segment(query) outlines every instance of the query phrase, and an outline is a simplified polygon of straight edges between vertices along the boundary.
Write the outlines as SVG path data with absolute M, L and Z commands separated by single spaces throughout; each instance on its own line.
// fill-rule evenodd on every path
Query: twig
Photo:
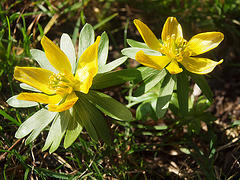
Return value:
M 10 151 L 22 140 L 22 139 L 23 138 L 19 139 L 7 150 Z M 0 156 L 0 163 L 4 158 L 5 160 L 5 156 L 9 153 L 7 152 L 6 152 Z

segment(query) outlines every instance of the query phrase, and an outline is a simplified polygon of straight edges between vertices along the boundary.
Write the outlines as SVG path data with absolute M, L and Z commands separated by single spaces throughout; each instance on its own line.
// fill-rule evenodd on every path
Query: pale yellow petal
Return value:
M 150 48 L 154 50 L 159 51 L 160 47 L 161 49 L 161 44 L 157 38 L 154 34 L 148 27 L 148 26 L 144 24 L 144 23 L 137 19 L 136 20 L 135 18 L 134 23 L 138 30 L 144 41 Z
M 45 94 L 37 93 L 20 93 L 17 97 L 17 99 L 22 100 L 31 101 L 47 104 L 55 104 L 59 103 L 62 98 L 60 95 L 54 95 L 50 96 Z
M 147 55 L 142 51 L 138 51 L 140 52 L 137 52 L 135 57 L 136 61 L 137 61 L 142 64 L 149 67 L 159 70 L 163 69 L 171 60 L 166 56 L 159 56 Z
M 172 37 L 173 36 L 177 39 L 183 39 L 182 27 L 181 26 L 178 22 L 176 18 L 174 17 L 168 17 L 163 27 L 162 34 L 162 41 L 167 42 L 167 40 L 168 36 Z
M 16 66 L 14 72 L 14 77 L 15 79 L 31 86 L 47 94 L 54 94 L 54 92 L 50 89 L 49 89 L 47 84 L 49 83 L 49 77 L 53 75 L 53 72 L 50 71 L 46 69 L 33 67 L 20 67 Z
M 180 63 L 189 71 L 196 74 L 206 74 L 211 72 L 217 65 L 222 63 L 224 61 L 222 60 L 221 60 L 218 62 L 205 58 L 193 57 L 186 57 L 188 58 L 184 58 L 184 60 Z
M 63 101 L 63 103 L 59 105 L 51 104 L 48 105 L 48 110 L 54 112 L 61 112 L 69 109 L 77 102 L 78 98 L 75 93 L 70 93 L 72 94 L 68 95 L 65 101 L 64 103 Z
M 79 62 L 75 77 L 76 78 L 77 78 L 80 83 L 77 84 L 74 88 L 75 91 L 80 91 L 84 93 L 88 93 L 89 90 L 92 85 L 93 77 L 97 74 L 98 70 L 98 47 L 100 40 L 100 36 L 98 36 L 94 44 L 93 44 L 86 49 L 81 56 L 79 60 Z
M 218 46 L 224 38 L 224 35 L 220 32 L 208 32 L 204 33 L 201 33 L 196 35 L 191 38 L 187 45 L 188 45 L 189 50 L 192 52 L 192 56 L 194 56 L 205 53 L 205 52 L 209 51 L 214 48 Z
M 173 60 L 166 68 L 169 72 L 169 73 L 173 74 L 177 74 L 182 72 L 183 70 L 184 69 L 180 68 L 177 61 Z
M 69 60 L 63 51 L 49 39 L 45 36 L 44 36 L 41 41 L 41 43 L 45 51 L 46 56 L 49 61 L 54 68 L 58 71 L 62 73 L 69 72 L 67 73 L 71 73 L 71 70 L 72 68 Z

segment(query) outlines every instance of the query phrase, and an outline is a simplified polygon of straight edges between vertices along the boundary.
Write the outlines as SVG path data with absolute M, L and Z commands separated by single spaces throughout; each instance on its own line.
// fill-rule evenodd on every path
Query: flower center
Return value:
M 63 73 L 59 73 L 57 74 L 53 73 L 53 75 L 49 77 L 50 83 L 48 84 L 49 88 L 53 90 L 57 94 L 61 95 L 62 96 L 66 96 L 64 95 L 71 94 L 73 92 L 73 88 L 76 83 L 77 83 L 72 74 Z
M 187 45 L 187 41 L 185 39 L 181 38 L 176 38 L 175 34 L 170 35 L 172 36 L 168 35 L 167 38 L 166 43 L 165 41 L 163 45 L 160 49 L 160 51 L 163 55 L 164 54 L 170 58 L 170 59 L 175 60 L 179 62 L 183 60 L 183 55 L 186 55 L 187 51 L 186 52 Z

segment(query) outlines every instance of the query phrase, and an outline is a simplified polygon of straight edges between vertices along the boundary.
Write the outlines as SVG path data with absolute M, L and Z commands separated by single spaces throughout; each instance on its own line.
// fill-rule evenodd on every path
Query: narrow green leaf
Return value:
M 4 111 L 0 109 L 0 115 L 4 116 L 6 118 L 18 126 L 20 125 L 20 123 L 8 114 Z
M 93 124 L 99 135 L 103 141 L 109 145 L 111 144 L 111 139 L 107 124 L 106 124 L 105 120 L 100 112 L 84 97 L 85 98 L 81 98 L 81 102 L 89 116 L 91 121 Z
M 130 39 L 127 39 L 127 43 L 132 47 L 141 48 L 147 49 L 151 49 L 152 48 L 148 47 L 146 43 L 141 42 Z
M 79 40 L 79 47 L 78 54 L 77 63 L 78 65 L 78 61 L 82 54 L 88 47 L 94 43 L 94 41 L 95 37 L 93 28 L 90 24 L 86 23 L 82 29 L 80 33 Z
M 183 116 L 186 116 L 188 112 L 188 104 L 189 88 L 188 78 L 187 73 L 186 75 L 184 71 L 181 73 L 177 74 L 177 94 L 179 106 L 180 111 Z
M 99 68 L 100 68 L 106 64 L 108 56 L 109 40 L 107 35 L 106 32 L 103 32 L 101 36 L 101 38 L 98 49 L 98 64 Z
M 29 168 L 27 168 L 24 174 L 24 180 L 27 180 L 28 178 L 29 170 L 30 172 Z
M 107 115 L 115 119 L 120 120 L 126 121 L 132 119 L 132 115 L 130 111 L 123 105 L 109 96 L 103 93 L 91 90 L 90 90 L 88 94 L 87 95 L 87 99 L 95 106 L 101 111 Z
M 69 120 L 71 118 L 71 114 L 70 114 L 69 110 L 68 110 L 58 113 L 53 122 L 50 129 L 44 146 L 42 149 L 42 151 L 44 151 L 48 149 L 50 146 L 49 153 L 50 153 L 54 152 L 59 146 L 63 137 L 68 126 Z
M 92 28 L 95 30 L 100 27 L 102 26 L 112 19 L 118 15 L 118 13 L 116 13 L 102 20 Z
M 58 73 L 56 69 L 51 65 L 44 52 L 40 50 L 36 49 L 31 49 L 30 52 L 33 57 L 38 63 L 40 66 L 41 67 L 45 69 L 47 69 L 55 73 Z
M 66 134 L 64 140 L 64 148 L 67 148 L 76 140 L 83 128 L 83 124 L 80 124 L 78 119 L 80 118 L 78 114 L 75 110 L 76 109 L 72 108 L 68 111 L 70 111 L 71 117 L 70 116 L 68 126 L 66 130 Z
M 99 67 L 98 73 L 105 73 L 115 69 L 117 67 L 127 60 L 127 56 L 126 56 L 119 58 L 103 66 Z
M 149 91 L 158 83 L 166 76 L 167 72 L 165 69 L 160 70 L 162 71 L 156 71 L 155 70 L 156 74 L 154 74 L 148 78 L 142 83 L 141 84 L 136 91 L 135 90 L 134 96 L 142 96 L 140 95 L 144 94 Z
M 14 95 L 16 96 L 13 96 L 7 100 L 7 103 L 11 106 L 16 108 L 23 107 L 31 107 L 36 106 L 39 104 L 36 102 L 30 101 L 18 100 L 17 97 L 19 95 Z
M 2 43 L 2 39 L 4 34 L 4 30 L 3 28 L 0 32 L 0 45 Z
M 73 107 L 74 107 L 74 111 L 76 111 L 77 112 L 79 117 L 80 117 L 79 119 L 82 123 L 83 125 L 86 129 L 92 139 L 97 142 L 98 140 L 98 136 L 94 126 L 93 125 L 91 121 L 90 114 L 89 116 L 87 109 L 86 111 L 86 107 L 82 104 L 82 97 L 80 96 L 78 101 L 77 101 Z
M 75 46 L 77 39 L 80 27 L 81 21 L 81 16 L 79 16 L 75 25 L 72 37 L 72 41 L 74 46 Z
M 168 73 L 163 80 L 160 90 L 158 100 L 157 98 L 156 109 L 156 113 L 158 118 L 162 118 L 167 110 L 169 105 L 169 100 L 170 102 L 173 91 L 176 79 L 176 76 Z
M 91 89 L 102 89 L 113 86 L 125 83 L 125 82 L 133 80 L 139 76 L 140 74 L 140 72 L 136 69 L 125 69 L 123 70 L 106 73 L 98 74 L 94 77 L 93 82 Z
M 87 4 L 89 0 L 86 1 L 86 0 L 83 1 L 75 3 L 70 6 L 66 8 L 65 7 L 62 13 L 65 14 L 75 10 L 81 9 L 83 7 L 81 6 L 87 5 Z
M 204 76 L 202 75 L 194 74 L 189 72 L 189 74 L 194 82 L 197 83 L 197 84 L 202 91 L 203 93 L 207 98 L 210 102 L 213 102 L 213 94 Z
M 69 35 L 65 33 L 63 33 L 60 39 L 60 49 L 65 53 L 69 60 L 71 64 L 72 68 L 72 73 L 75 73 L 76 61 L 76 55 L 74 46 L 71 39 Z
M 123 55 L 125 55 L 132 59 L 136 59 L 135 58 L 137 52 L 142 50 L 145 54 L 150 55 L 158 56 L 162 56 L 162 54 L 158 51 L 157 51 L 150 49 L 141 48 L 129 47 L 131 48 L 126 48 L 121 51 Z
M 38 23 L 37 26 L 38 24 L 38 28 L 40 35 L 41 39 L 44 35 L 44 31 L 41 25 L 41 24 Z
M 57 179 L 68 180 L 73 176 L 69 174 L 65 174 L 52 171 L 48 170 L 49 169 L 35 167 L 34 170 L 35 171 L 36 171 L 40 174 L 42 174 L 40 175 L 46 179 Z
M 25 144 L 28 144 L 32 142 L 43 130 L 53 119 L 56 115 L 58 113 L 54 112 L 51 112 L 43 108 L 42 109 L 38 111 L 21 124 L 17 131 L 15 135 L 16 138 L 22 138 L 26 136 L 30 133 L 31 133 L 28 137 L 25 142 Z

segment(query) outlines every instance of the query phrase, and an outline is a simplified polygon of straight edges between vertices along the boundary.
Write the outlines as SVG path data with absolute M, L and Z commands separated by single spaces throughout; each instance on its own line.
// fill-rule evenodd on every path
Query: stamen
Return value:
M 73 88 L 76 83 L 74 77 L 68 74 L 64 73 L 60 73 L 56 74 L 54 73 L 53 75 L 49 77 L 50 82 L 48 83 L 48 87 L 54 91 L 55 93 L 63 96 L 67 94 L 71 94 L 73 90 Z
M 179 62 L 182 61 L 183 57 L 183 56 L 191 54 L 192 53 L 186 53 L 187 49 L 187 41 L 184 39 L 180 37 L 176 38 L 176 35 L 174 34 L 170 35 L 168 35 L 166 39 L 166 42 L 164 42 L 163 47 L 161 47 L 159 51 L 163 54 L 167 56 L 173 60 L 175 60 Z

